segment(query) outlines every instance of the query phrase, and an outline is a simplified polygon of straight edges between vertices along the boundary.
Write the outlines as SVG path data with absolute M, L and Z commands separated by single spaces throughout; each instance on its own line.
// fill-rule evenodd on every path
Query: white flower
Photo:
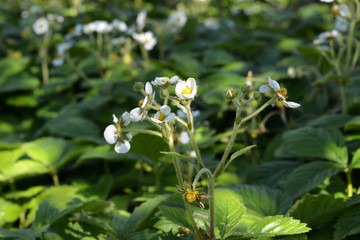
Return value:
M 60 54 L 64 54 L 67 50 L 71 48 L 73 44 L 68 42 L 62 42 L 64 43 L 59 43 L 61 44 L 57 45 L 57 53 Z
M 147 104 L 151 104 L 153 102 L 155 95 L 155 91 L 154 93 L 151 85 L 148 81 L 145 85 L 145 98 L 139 102 L 139 107 L 135 108 L 130 111 L 130 116 L 131 121 L 136 122 L 144 120 L 147 114 L 147 107 L 146 109 Z
M 122 21 L 117 20 L 119 19 L 114 19 L 112 22 L 112 24 L 113 28 L 121 32 L 124 32 L 128 30 L 128 27 L 126 23 Z
M 348 30 L 349 26 L 349 21 L 344 18 L 340 17 L 336 17 L 335 24 L 335 29 L 339 31 L 344 32 Z
M 43 17 L 42 17 L 38 19 L 37 19 L 33 25 L 33 30 L 37 35 L 41 35 L 45 33 L 49 30 L 49 23 L 47 19 Z
M 73 30 L 73 33 L 71 33 L 75 36 L 80 36 L 82 33 L 83 26 L 80 24 L 76 24 Z
M 279 99 L 286 107 L 295 108 L 300 107 L 301 105 L 297 103 L 289 101 L 286 101 L 287 95 L 287 90 L 284 88 L 280 88 L 280 86 L 277 81 L 271 79 L 271 77 L 269 77 L 268 80 L 268 84 L 262 85 L 260 86 L 259 91 L 260 93 L 264 93 L 267 92 L 272 89 L 273 90 L 275 91 Z
M 150 119 L 156 123 L 162 123 L 171 121 L 175 118 L 175 114 L 173 113 L 171 113 L 171 108 L 169 106 L 165 105 L 164 105 L 160 107 L 160 111 L 159 111 Z
M 345 4 L 341 4 L 339 7 L 339 12 L 342 17 L 346 17 L 350 12 L 348 6 Z
M 52 65 L 55 67 L 57 67 L 63 65 L 65 60 L 63 55 L 58 54 L 57 53 L 52 61 Z
M 172 30 L 175 31 L 180 28 L 181 28 L 185 25 L 187 21 L 187 17 L 183 11 L 177 10 L 179 11 L 174 12 L 170 15 L 168 19 L 168 23 L 172 26 Z
M 121 133 L 122 128 L 126 127 L 129 123 L 130 121 L 130 117 L 128 112 L 124 112 L 120 120 L 113 114 L 113 120 L 114 124 L 107 126 L 104 132 L 104 137 L 107 143 L 111 144 L 115 144 L 116 142 L 115 148 L 114 148 L 117 153 L 125 153 L 129 151 L 130 149 L 130 145 L 129 141 L 133 138 L 132 137 L 130 133 L 128 133 L 123 136 Z
M 330 39 L 339 40 L 341 38 L 341 34 L 336 30 L 331 30 L 333 31 L 329 31 L 318 34 L 320 35 L 314 40 L 314 44 L 317 45 L 325 43 Z
M 151 31 L 146 31 L 148 32 L 140 33 L 133 33 L 132 35 L 133 37 L 138 43 L 143 45 L 145 49 L 145 50 L 149 51 L 152 50 L 155 45 L 156 45 L 157 41 L 154 35 Z
M 83 28 L 83 32 L 86 34 L 92 34 L 95 30 L 95 24 L 94 22 L 90 22 L 90 23 L 84 25 Z
M 138 28 L 138 30 L 142 31 L 145 26 L 147 14 L 146 10 L 142 10 L 137 16 L 136 21 Z
M 329 3 L 334 2 L 334 0 L 321 0 L 319 1 Z
M 180 133 L 177 139 L 178 139 L 178 141 L 182 144 L 187 144 L 190 140 L 189 136 L 187 132 L 184 131 Z
M 99 33 L 107 33 L 111 31 L 112 31 L 113 27 L 113 26 L 106 21 L 95 21 L 94 24 L 94 31 L 98 32 Z
M 197 92 L 197 88 L 195 79 L 193 78 L 188 78 L 186 82 L 184 81 L 180 81 L 176 84 L 175 91 L 176 94 L 179 98 L 187 100 L 189 99 L 193 99 L 195 96 Z
M 170 84 L 172 85 L 177 84 L 180 80 L 178 76 L 173 76 L 173 77 L 169 79 L 168 77 L 156 77 L 154 81 L 150 82 L 155 86 L 159 87 L 163 86 L 166 86 Z
M 217 20 L 214 18 L 213 18 L 209 17 L 211 18 L 206 18 L 203 23 L 205 27 L 211 30 L 217 30 L 219 28 L 219 24 L 218 20 Z

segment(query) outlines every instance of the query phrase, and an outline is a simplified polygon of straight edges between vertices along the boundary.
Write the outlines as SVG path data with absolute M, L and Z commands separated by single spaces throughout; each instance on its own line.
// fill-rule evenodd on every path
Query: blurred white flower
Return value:
M 114 45 L 122 45 L 126 43 L 126 38 L 124 37 L 118 37 L 120 38 L 115 38 L 111 39 L 111 43 Z
M 30 16 L 30 12 L 27 10 L 23 10 L 21 13 L 21 17 L 25 19 L 29 17 Z
M 322 2 L 330 3 L 336 1 L 334 0 L 319 0 Z
M 64 42 L 57 45 L 57 52 L 54 59 L 52 61 L 52 65 L 56 67 L 59 66 L 63 65 L 65 60 L 65 52 L 72 47 L 73 44 L 68 42 Z
M 177 139 L 178 139 L 178 141 L 182 144 L 187 144 L 190 140 L 190 138 L 187 132 L 184 131 L 180 133 Z
M 342 17 L 346 17 L 350 12 L 348 6 L 345 4 L 341 4 L 339 7 L 339 12 Z
M 86 34 L 92 34 L 95 30 L 95 26 L 94 22 L 90 22 L 90 23 L 84 25 L 83 28 L 83 32 Z
M 287 95 L 287 90 L 284 88 L 280 88 L 280 86 L 277 81 L 271 79 L 271 77 L 269 77 L 268 80 L 268 84 L 262 85 L 260 86 L 259 91 L 260 93 L 264 93 L 270 91 L 271 89 L 275 91 L 280 101 L 287 107 L 293 108 L 297 108 L 301 106 L 300 104 L 294 102 L 288 101 L 286 101 Z
M 187 21 L 187 17 L 184 11 L 179 10 L 175 12 L 174 12 L 169 16 L 168 21 L 168 22 L 171 26 L 172 31 L 176 31 L 180 28 L 184 27 Z
M 33 30 L 37 35 L 41 35 L 45 33 L 49 30 L 49 23 L 47 19 L 43 17 L 42 17 L 38 19 L 37 19 L 33 25 Z
M 144 28 L 146 23 L 147 11 L 145 10 L 143 10 L 139 12 L 136 19 L 137 26 L 139 31 L 142 31 Z
M 60 23 L 63 23 L 65 19 L 64 18 L 63 16 L 59 15 L 56 16 L 56 21 Z
M 148 32 L 140 33 L 133 33 L 132 36 L 138 43 L 143 45 L 145 49 L 145 50 L 149 51 L 153 49 L 157 42 L 157 40 L 154 35 L 151 31 L 146 31 Z
M 54 58 L 52 60 L 52 64 L 55 68 L 56 67 L 63 65 L 65 60 L 63 55 L 57 54 L 56 54 Z
M 148 111 L 146 107 L 148 103 L 149 104 L 153 104 L 152 103 L 155 97 L 155 91 L 154 93 L 151 85 L 148 81 L 145 85 L 145 98 L 139 102 L 139 107 L 135 108 L 130 111 L 130 117 L 131 121 L 136 122 L 144 120 L 146 116 Z
M 159 87 L 166 86 L 170 84 L 171 85 L 178 84 L 176 83 L 180 81 L 180 80 L 178 76 L 173 76 L 173 77 L 169 79 L 168 77 L 156 77 L 154 81 L 150 82 L 152 83 L 152 85 Z
M 159 111 L 151 118 L 152 121 L 156 123 L 162 123 L 171 121 L 175 118 L 175 114 L 173 113 L 171 113 L 171 108 L 169 106 L 165 105 L 164 105 L 162 106 L 161 106 Z
M 339 31 L 344 32 L 348 30 L 349 26 L 349 21 L 344 18 L 340 17 L 336 17 L 335 23 L 335 27 L 334 28 Z
M 116 143 L 115 147 L 114 148 L 117 153 L 125 153 L 129 151 L 130 149 L 130 142 L 129 142 L 132 138 L 132 137 L 130 133 L 124 134 L 121 133 L 122 129 L 126 127 L 130 122 L 130 115 L 128 112 L 124 112 L 122 116 L 119 121 L 117 117 L 113 114 L 113 120 L 114 124 L 107 126 L 104 132 L 104 137 L 107 143 L 112 144 Z
M 100 21 L 95 21 L 94 23 L 95 29 L 93 30 L 99 33 L 107 33 L 111 31 L 112 31 L 113 27 L 113 26 L 106 21 L 98 20 Z
M 128 30 L 128 27 L 126 23 L 122 21 L 117 20 L 119 19 L 114 19 L 111 24 L 112 24 L 113 28 L 121 32 L 124 32 Z
M 331 30 L 333 31 L 329 31 L 318 34 L 320 35 L 314 40 L 314 44 L 317 45 L 325 43 L 330 39 L 339 40 L 341 37 L 341 35 L 338 30 Z
M 76 36 L 80 36 L 82 34 L 82 30 L 83 28 L 82 24 L 76 24 L 73 30 L 73 35 Z
M 176 95 L 181 99 L 186 99 L 184 100 L 192 99 L 194 98 L 197 92 L 197 88 L 195 79 L 193 78 L 189 78 L 185 81 L 180 81 L 176 84 L 175 91 Z
M 211 18 L 206 18 L 203 23 L 205 27 L 211 30 L 217 30 L 219 27 L 219 23 L 217 19 L 210 17 Z

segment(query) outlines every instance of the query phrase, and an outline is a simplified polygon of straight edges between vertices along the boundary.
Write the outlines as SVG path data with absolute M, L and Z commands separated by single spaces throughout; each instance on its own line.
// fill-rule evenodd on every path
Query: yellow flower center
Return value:
M 285 98 L 287 98 L 287 90 L 285 88 L 282 88 L 278 91 L 276 92 Z
M 192 88 L 187 87 L 183 89 L 181 93 L 182 94 L 191 94 L 192 92 Z
M 139 107 L 141 108 L 144 102 L 144 99 L 143 99 L 139 101 Z
M 196 191 L 188 190 L 185 194 L 185 199 L 188 203 L 192 203 L 196 201 L 197 201 L 198 197 L 198 192 Z
M 160 121 L 164 121 L 166 118 L 167 117 L 164 113 L 160 112 L 160 115 L 158 119 Z
M 163 79 L 169 83 L 170 82 L 169 78 L 166 77 Z

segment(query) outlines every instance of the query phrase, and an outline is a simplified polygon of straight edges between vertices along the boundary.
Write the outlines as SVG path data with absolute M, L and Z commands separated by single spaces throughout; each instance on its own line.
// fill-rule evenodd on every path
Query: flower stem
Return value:
M 214 239 L 215 237 L 215 206 L 214 202 L 215 198 L 214 191 L 214 180 L 212 177 L 208 180 L 209 192 L 210 197 L 209 201 L 209 205 L 210 217 L 209 215 L 210 223 L 210 233 L 209 235 L 210 239 Z
M 143 133 L 152 135 L 157 136 L 162 138 L 163 136 L 162 134 L 156 131 L 151 130 L 139 129 L 123 129 L 122 132 L 140 133 Z
M 189 102 L 186 106 L 187 113 L 188 117 L 188 129 L 192 146 L 193 146 L 197 159 L 201 168 L 205 168 L 205 166 L 201 158 L 200 152 L 196 143 L 195 137 L 194 135 L 193 118 L 192 113 L 190 107 L 191 100 Z
M 184 184 L 182 175 L 179 162 L 177 158 L 174 156 L 172 156 L 173 162 L 178 180 L 180 187 L 183 188 Z M 187 210 L 192 223 L 194 227 L 196 233 L 195 237 L 197 238 L 195 239 L 201 239 L 201 236 L 198 228 L 194 218 L 190 207 L 188 203 L 187 203 L 184 198 L 184 203 Z M 170 152 L 175 152 L 173 138 L 174 137 L 170 136 L 168 141 Z
M 348 169 L 345 170 L 346 175 L 347 179 L 347 189 L 348 197 L 352 197 L 353 195 L 353 188 L 351 176 L 351 172 L 352 170 L 348 168 Z
M 237 133 L 242 123 L 243 123 L 254 117 L 258 114 L 273 102 L 277 97 L 278 96 L 275 96 L 269 100 L 259 108 L 251 114 L 244 118 L 238 123 L 235 122 L 233 128 L 232 134 L 229 141 L 227 146 L 221 159 L 213 175 L 215 179 L 220 175 L 221 171 L 222 168 L 230 152 L 234 142 L 237 135 Z M 239 114 L 236 115 L 240 115 L 240 112 Z

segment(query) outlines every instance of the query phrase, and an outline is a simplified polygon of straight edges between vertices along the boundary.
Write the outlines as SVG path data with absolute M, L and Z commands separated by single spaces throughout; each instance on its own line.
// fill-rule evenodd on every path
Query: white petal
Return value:
M 133 138 L 132 137 L 131 133 L 127 133 L 126 136 L 129 141 Z
M 118 153 L 127 153 L 130 149 L 131 146 L 130 145 L 129 141 L 125 140 L 122 141 L 124 142 L 120 142 L 116 143 L 115 147 L 115 151 Z
M 280 86 L 277 81 L 271 79 L 271 77 L 269 77 L 268 80 L 270 86 L 274 91 L 278 91 L 280 90 Z
M 115 115 L 115 114 L 112 115 L 113 119 L 113 122 L 116 123 L 118 122 L 118 119 Z
M 181 133 L 178 138 L 179 141 L 183 144 L 185 144 L 189 142 L 190 140 L 189 135 L 185 132 L 181 132 Z
M 137 122 L 141 120 L 142 120 L 141 117 L 140 113 L 141 109 L 138 107 L 139 108 L 135 108 L 130 111 L 130 118 L 132 122 Z
M 297 108 L 301 106 L 301 105 L 295 102 L 287 101 L 284 100 L 283 102 L 285 106 L 292 108 Z
M 189 88 L 194 89 L 196 89 L 196 82 L 194 78 L 188 78 L 186 82 L 186 84 Z
M 186 82 L 184 81 L 180 81 L 176 84 L 175 91 L 176 95 L 180 98 L 183 98 L 182 95 L 183 88 L 184 90 L 186 87 Z
M 145 92 L 150 95 L 153 93 L 152 85 L 148 82 L 146 82 L 145 87 Z
M 107 143 L 112 144 L 114 144 L 116 142 L 117 138 L 117 130 L 115 126 L 114 125 L 111 125 L 107 126 L 104 132 L 104 137 Z
M 170 113 L 164 121 L 164 122 L 168 122 L 173 120 L 175 117 L 175 113 Z
M 168 106 L 166 105 L 162 105 L 164 106 L 161 106 L 160 111 L 161 112 L 166 116 L 168 116 L 170 114 L 171 110 L 172 109 Z
M 122 118 L 124 122 L 124 126 L 126 126 L 130 123 L 131 119 L 130 114 L 127 112 L 125 112 L 123 113 L 121 118 Z
M 169 82 L 170 80 L 170 84 L 175 84 L 180 81 L 180 78 L 177 76 L 172 76 L 174 77 L 170 78 Z
M 268 91 L 272 89 L 270 88 L 269 84 L 263 84 L 265 85 L 261 85 L 259 88 L 259 92 L 262 93 L 268 92 Z

